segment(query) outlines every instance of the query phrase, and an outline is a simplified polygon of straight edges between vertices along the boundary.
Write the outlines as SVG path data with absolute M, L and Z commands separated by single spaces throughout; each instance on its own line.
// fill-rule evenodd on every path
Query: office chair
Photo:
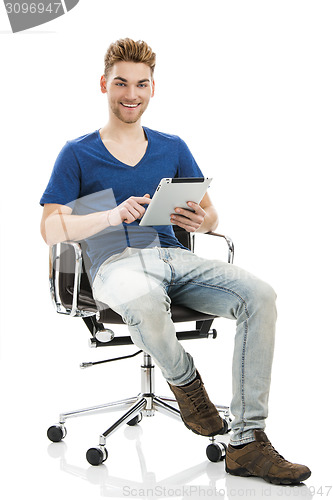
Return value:
M 58 313 L 81 318 L 90 331 L 90 346 L 95 348 L 133 344 L 130 336 L 116 336 L 111 329 L 105 328 L 104 323 L 119 324 L 124 324 L 122 318 L 105 304 L 98 303 L 94 300 L 87 272 L 89 264 L 84 251 L 84 243 L 67 241 L 53 246 L 50 250 L 50 286 L 51 296 Z M 81 364 L 82 369 L 93 365 L 132 357 L 143 352 L 143 363 L 141 367 L 141 389 L 139 394 L 133 397 L 114 402 L 67 412 L 60 414 L 59 422 L 48 429 L 47 436 L 53 442 L 60 442 L 66 435 L 65 423 L 67 419 L 90 413 L 121 410 L 126 410 L 124 414 L 104 432 L 100 436 L 98 446 L 87 451 L 86 458 L 91 465 L 99 465 L 107 459 L 106 439 L 124 424 L 132 426 L 138 424 L 143 416 L 150 417 L 158 411 L 175 418 L 181 419 L 177 403 L 175 399 L 167 397 L 160 397 L 155 394 L 154 367 L 151 356 L 141 350 L 131 355 L 94 362 Z M 216 338 L 217 332 L 211 328 L 215 316 L 201 313 L 182 306 L 170 304 L 173 323 L 196 321 L 194 330 L 177 332 L 177 337 L 180 341 L 191 339 Z M 206 455 L 210 461 L 216 462 L 225 459 L 226 445 L 222 442 L 216 442 L 217 436 L 209 438 L 210 442 L 206 450 Z M 194 252 L 195 234 L 174 226 L 175 235 L 184 246 Z M 232 264 L 234 256 L 234 246 L 232 240 L 228 237 L 214 232 L 210 232 L 205 235 L 221 237 L 227 243 L 228 251 L 228 262 Z M 230 429 L 231 420 L 228 406 L 216 405 L 217 410 L 222 413 L 227 433 Z

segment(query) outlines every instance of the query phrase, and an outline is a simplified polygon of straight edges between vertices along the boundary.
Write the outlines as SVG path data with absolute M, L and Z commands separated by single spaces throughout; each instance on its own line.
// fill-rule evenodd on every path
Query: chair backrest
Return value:
M 194 235 L 190 233 L 184 229 L 178 226 L 173 226 L 174 231 L 175 235 L 181 244 L 187 248 L 193 251 L 193 241 L 192 237 Z

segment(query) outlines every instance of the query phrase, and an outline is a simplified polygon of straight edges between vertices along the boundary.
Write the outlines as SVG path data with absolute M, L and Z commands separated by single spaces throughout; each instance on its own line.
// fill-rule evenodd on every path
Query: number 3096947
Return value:
M 59 10 L 62 6 L 61 2 L 51 2 L 46 5 L 42 3 L 26 3 L 28 2 L 19 3 L 6 3 L 5 5 L 8 15 L 13 13 L 18 14 L 22 13 L 23 14 L 42 14 L 47 12 L 51 14 L 53 13 L 57 14 Z

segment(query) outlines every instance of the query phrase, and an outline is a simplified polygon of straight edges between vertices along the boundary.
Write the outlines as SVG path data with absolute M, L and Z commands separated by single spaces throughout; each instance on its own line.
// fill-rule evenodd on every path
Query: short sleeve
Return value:
M 180 137 L 178 144 L 179 164 L 178 168 L 177 177 L 203 177 L 203 173 L 197 164 L 188 147 L 184 141 Z
M 57 158 L 48 184 L 40 201 L 41 206 L 47 203 L 53 203 L 65 205 L 79 198 L 80 194 L 81 176 L 80 167 L 72 147 L 68 141 L 60 152 Z

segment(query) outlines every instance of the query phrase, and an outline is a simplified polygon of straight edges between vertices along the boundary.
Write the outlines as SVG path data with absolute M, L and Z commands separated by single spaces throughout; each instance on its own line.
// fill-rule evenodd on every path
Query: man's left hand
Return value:
M 189 232 L 194 232 L 198 230 L 202 224 L 206 215 L 205 210 L 198 204 L 194 202 L 188 202 L 187 204 L 191 210 L 182 208 L 179 207 L 175 208 L 175 213 L 171 215 L 171 222 L 183 228 Z

